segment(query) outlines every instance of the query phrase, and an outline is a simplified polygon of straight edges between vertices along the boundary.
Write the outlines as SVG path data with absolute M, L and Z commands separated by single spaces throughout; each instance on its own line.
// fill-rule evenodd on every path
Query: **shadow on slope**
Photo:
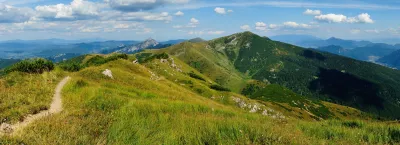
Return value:
M 380 91 L 380 86 L 372 82 L 359 78 L 351 74 L 341 72 L 341 71 L 330 69 L 320 68 L 320 71 L 318 75 L 318 79 L 311 82 L 309 86 L 310 90 L 319 92 L 323 94 L 331 96 L 343 102 L 347 105 L 357 106 L 361 108 L 366 109 L 370 106 L 372 106 L 377 109 L 382 109 L 384 108 L 383 104 L 384 100 L 380 97 L 378 95 Z

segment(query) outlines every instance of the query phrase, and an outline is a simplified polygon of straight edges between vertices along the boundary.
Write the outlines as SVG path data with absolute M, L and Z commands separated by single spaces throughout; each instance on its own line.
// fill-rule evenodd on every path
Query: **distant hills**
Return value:
M 359 60 L 366 61 L 375 62 L 379 59 L 399 49 L 400 49 L 399 45 L 394 45 L 382 43 L 375 43 L 368 41 L 362 41 L 346 40 L 338 38 L 332 37 L 325 40 L 317 38 L 312 36 L 306 35 L 281 35 L 277 36 L 271 37 L 271 39 L 307 48 L 313 48 L 318 50 L 340 55 L 353 58 Z
M 133 53 L 139 50 L 146 49 L 155 49 L 164 48 L 169 46 L 187 41 L 186 39 L 182 39 L 172 40 L 162 42 L 158 42 L 153 39 L 150 39 L 143 42 L 139 41 L 105 41 L 102 39 L 73 40 L 54 39 L 47 39 L 43 40 L 14 40 L 4 41 L 0 42 L 0 58 L 9 59 L 23 59 L 28 58 L 39 57 L 46 58 L 55 62 L 57 62 L 85 54 L 96 53 L 106 53 L 118 52 Z M 202 41 L 202 38 L 197 38 L 196 41 Z
M 0 57 L 0 70 L 17 62 L 21 60 L 15 59 L 1 59 Z
M 392 67 L 399 69 L 400 69 L 400 50 L 398 50 L 384 57 L 379 59 L 378 62 L 389 66 Z

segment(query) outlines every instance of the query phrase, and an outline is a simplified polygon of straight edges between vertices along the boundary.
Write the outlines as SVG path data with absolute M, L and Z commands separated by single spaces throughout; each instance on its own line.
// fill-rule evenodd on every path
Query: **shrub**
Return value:
M 61 69 L 66 70 L 64 71 L 74 72 L 78 71 L 85 67 L 85 66 L 81 64 L 76 62 L 71 62 L 73 63 L 64 63 L 59 65 Z
M 114 54 L 106 58 L 106 62 L 115 61 L 113 60 L 123 59 L 127 60 L 128 59 L 128 55 L 126 54 Z
M 89 59 L 86 63 L 90 66 L 99 66 L 106 63 L 106 59 L 103 57 L 98 55 L 96 56 L 95 56 Z
M 192 72 L 189 73 L 189 76 L 195 79 L 202 80 L 203 81 L 207 81 L 199 75 L 198 75 L 192 71 Z
M 362 128 L 364 126 L 363 122 L 359 121 L 346 121 L 342 123 L 343 126 L 353 128 Z
M 5 72 L 8 73 L 17 71 L 21 72 L 30 73 L 36 73 L 40 74 L 46 71 L 50 71 L 54 69 L 54 65 L 53 62 L 50 61 L 42 58 L 37 58 L 33 59 L 27 59 L 19 62 L 5 69 Z
M 229 92 L 231 90 L 229 89 L 221 86 L 219 85 L 214 85 L 216 84 L 212 85 L 211 84 L 210 88 L 218 91 L 225 91 Z
M 166 53 L 163 53 L 159 54 L 155 54 L 148 57 L 143 60 L 143 64 L 144 63 L 151 61 L 155 59 L 168 59 L 169 57 L 170 56 Z
M 392 141 L 392 142 L 396 143 L 400 143 L 400 129 L 396 128 L 392 127 L 394 128 L 389 128 L 389 134 Z

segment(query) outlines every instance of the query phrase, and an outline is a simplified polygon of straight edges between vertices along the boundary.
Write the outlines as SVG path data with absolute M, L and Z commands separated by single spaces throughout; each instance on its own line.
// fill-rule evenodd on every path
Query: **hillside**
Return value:
M 343 48 L 340 46 L 332 45 L 328 45 L 330 46 L 318 47 L 317 50 L 318 50 L 331 53 L 334 54 L 345 56 L 351 55 L 348 53 L 351 53 L 351 51 L 352 50 Z
M 391 67 L 393 67 L 399 69 L 400 69 L 400 50 L 398 50 L 384 57 L 379 59 L 378 62 L 381 63 L 382 63 Z
M 320 52 L 266 39 L 249 32 L 245 32 L 212 40 L 208 42 L 198 43 L 182 43 L 160 51 L 174 55 L 216 82 L 238 93 L 242 93 L 243 89 L 249 87 L 255 87 L 247 82 L 250 80 L 255 80 L 264 84 L 277 84 L 287 88 L 298 94 L 312 99 L 328 101 L 358 108 L 364 111 L 372 113 L 382 117 L 396 118 L 400 118 L 399 105 L 398 101 L 400 94 L 400 71 L 394 70 L 378 65 L 335 55 Z M 328 113 L 325 117 L 329 117 Z
M 36 74 L 32 83 L 23 79 L 30 79 L 22 73 L 10 73 L 11 76 L 0 79 L 0 83 L 11 86 L 5 88 L 0 87 L 7 97 L 12 93 L 17 93 L 23 87 L 27 90 L 37 87 L 39 83 L 44 83 L 47 77 L 53 78 L 53 82 L 45 87 L 39 87 L 47 90 L 53 86 L 64 76 L 68 75 L 72 78 L 62 91 L 64 111 L 47 118 L 32 123 L 21 133 L 15 136 L 0 136 L 0 144 L 164 144 L 267 144 L 312 144 L 335 143 L 344 144 L 373 143 L 391 144 L 400 142 L 398 134 L 400 130 L 395 124 L 367 121 L 368 117 L 358 110 L 342 106 L 324 102 L 323 103 L 335 117 L 346 121 L 330 120 L 315 122 L 318 117 L 304 109 L 284 103 L 272 101 L 252 100 L 234 92 L 213 90 L 211 86 L 218 85 L 209 78 L 175 57 L 159 53 L 152 55 L 143 53 L 138 56 L 131 56 L 127 59 L 121 59 L 108 62 L 98 66 L 91 66 L 77 72 L 64 72 L 57 69 L 49 73 Z M 286 89 L 275 85 L 267 85 L 265 89 L 274 97 L 293 97 L 297 98 L 301 97 Z M 33 107 L 37 100 L 49 100 L 51 91 L 47 91 L 40 99 L 31 100 L 32 103 L 13 107 Z M 108 68 L 112 74 L 112 78 L 106 76 L 101 73 Z M 18 83 L 10 84 L 9 79 L 20 78 Z M 2 116 L 13 118 L 9 122 L 18 121 L 19 116 Z M 82 60 L 89 60 L 99 55 L 89 55 Z M 24 97 L 16 101 L 23 103 L 28 98 Z M 140 64 L 131 62 L 136 59 L 140 60 Z M 361 119 L 365 121 L 350 121 L 353 119 Z M 20 108 L 11 108 L 11 112 Z M 32 85 L 23 85 L 24 82 Z M 100 56 L 106 58 L 110 56 Z M 298 100 L 293 100 L 296 104 Z M 46 105 L 41 108 L 45 109 Z

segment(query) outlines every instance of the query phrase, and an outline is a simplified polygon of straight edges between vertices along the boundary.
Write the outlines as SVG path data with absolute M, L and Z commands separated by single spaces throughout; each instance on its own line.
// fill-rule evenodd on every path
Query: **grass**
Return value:
M 247 110 L 241 109 L 229 96 L 234 96 L 240 98 L 248 103 L 260 103 L 269 104 L 270 102 L 252 100 L 231 92 L 221 92 L 209 89 L 210 79 L 195 70 L 179 60 L 174 61 L 176 65 L 180 67 L 182 73 L 171 66 L 171 60 L 167 63 L 161 63 L 157 58 L 141 65 L 125 60 L 117 60 L 98 66 L 89 67 L 74 73 L 69 73 L 72 79 L 63 90 L 63 112 L 37 121 L 32 124 L 21 134 L 15 137 L 4 137 L 0 139 L 0 144 L 134 144 L 358 144 L 362 143 L 369 144 L 397 144 L 400 140 L 400 129 L 399 124 L 368 121 L 346 120 L 306 121 L 289 116 L 290 112 L 296 111 L 293 106 L 287 105 L 292 111 L 283 112 L 289 117 L 283 120 L 276 119 L 256 113 L 251 113 Z M 114 79 L 103 76 L 101 72 L 106 69 L 111 69 Z M 199 80 L 188 75 L 192 71 L 208 81 Z M 346 110 L 333 105 L 326 104 L 333 113 L 335 109 Z M 151 80 L 153 74 L 157 75 L 161 79 Z M 201 93 L 195 90 L 202 90 Z M 192 82 L 184 84 L 182 82 Z M 216 96 L 222 97 L 212 98 Z
M 57 70 L 52 72 L 45 72 L 42 74 L 30 74 L 19 72 L 13 72 L 7 75 L 0 79 L 0 116 L 1 122 L 14 123 L 21 120 L 25 118 L 27 114 L 35 114 L 43 110 L 48 110 L 54 91 L 56 85 L 63 75 L 60 71 Z

